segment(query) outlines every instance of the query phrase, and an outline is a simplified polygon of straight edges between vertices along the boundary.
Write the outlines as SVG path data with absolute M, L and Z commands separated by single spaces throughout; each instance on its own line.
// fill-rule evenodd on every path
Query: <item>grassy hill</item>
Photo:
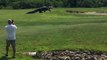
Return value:
M 107 53 L 107 47 L 106 49 L 107 43 L 107 16 L 103 16 L 89 15 L 75 14 L 67 13 L 66 10 L 72 10 L 89 11 L 106 11 L 107 9 L 107 8 L 59 8 L 55 9 L 52 9 L 52 12 L 39 13 L 33 14 L 27 14 L 25 13 L 33 10 L 35 9 L 17 10 L 0 10 L 0 60 L 3 60 L 2 56 L 4 55 L 5 51 L 5 43 L 6 35 L 4 26 L 7 24 L 7 20 L 10 18 L 15 20 L 15 24 L 16 24 L 18 28 L 17 31 L 17 54 L 15 59 L 12 59 L 10 58 L 12 54 L 11 50 L 10 48 L 9 57 L 10 59 L 8 60 L 33 60 L 33 58 L 25 56 L 22 55 L 21 52 L 32 51 L 41 51 L 56 50 L 69 49 L 74 50 L 83 49 L 99 51 L 106 51 Z

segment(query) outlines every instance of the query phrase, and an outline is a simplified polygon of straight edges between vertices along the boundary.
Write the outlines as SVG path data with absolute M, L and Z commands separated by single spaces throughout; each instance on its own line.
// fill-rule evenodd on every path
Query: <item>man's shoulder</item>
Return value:
M 11 25 L 16 28 L 18 27 L 15 25 Z
M 11 26 L 17 26 L 15 25 L 11 24 L 13 25 Z
M 10 25 L 6 25 L 5 28 L 10 27 L 18 28 L 17 27 L 17 26 L 12 24 Z
M 9 26 L 7 25 L 4 27 L 7 28 Z

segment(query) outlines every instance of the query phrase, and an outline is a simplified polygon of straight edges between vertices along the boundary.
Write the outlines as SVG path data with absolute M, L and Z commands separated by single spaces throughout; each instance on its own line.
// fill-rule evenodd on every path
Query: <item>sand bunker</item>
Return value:
M 107 15 L 107 13 L 99 12 L 85 12 L 83 13 L 79 13 L 82 14 L 93 15 Z
M 107 15 L 107 12 L 99 12 L 93 11 L 89 12 L 79 11 L 75 11 L 67 10 L 66 12 L 77 14 L 81 14 L 92 15 Z

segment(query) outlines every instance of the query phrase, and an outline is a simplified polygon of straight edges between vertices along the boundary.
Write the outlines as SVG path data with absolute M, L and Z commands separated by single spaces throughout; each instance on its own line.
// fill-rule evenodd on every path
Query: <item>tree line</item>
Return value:
M 107 0 L 0 0 L 0 9 L 5 8 L 19 9 L 24 9 L 33 8 L 37 8 L 43 6 L 47 6 L 60 7 L 85 7 L 89 8 L 100 7 L 107 7 Z

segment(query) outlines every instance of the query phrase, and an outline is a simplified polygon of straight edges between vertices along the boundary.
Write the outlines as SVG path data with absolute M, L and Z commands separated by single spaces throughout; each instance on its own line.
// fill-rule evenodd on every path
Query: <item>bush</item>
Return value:
M 15 9 L 25 9 L 32 8 L 36 7 L 36 4 L 33 2 L 20 1 L 16 2 L 14 2 L 12 6 L 14 10 Z
M 37 8 L 45 5 L 46 6 L 51 6 L 49 5 L 56 7 L 104 7 L 102 6 L 107 7 L 107 0 L 0 0 L 0 8 L 12 7 L 14 9 L 22 9 L 35 8 L 36 7 Z
M 5 3 L 0 2 L 0 9 L 7 7 L 7 4 Z

